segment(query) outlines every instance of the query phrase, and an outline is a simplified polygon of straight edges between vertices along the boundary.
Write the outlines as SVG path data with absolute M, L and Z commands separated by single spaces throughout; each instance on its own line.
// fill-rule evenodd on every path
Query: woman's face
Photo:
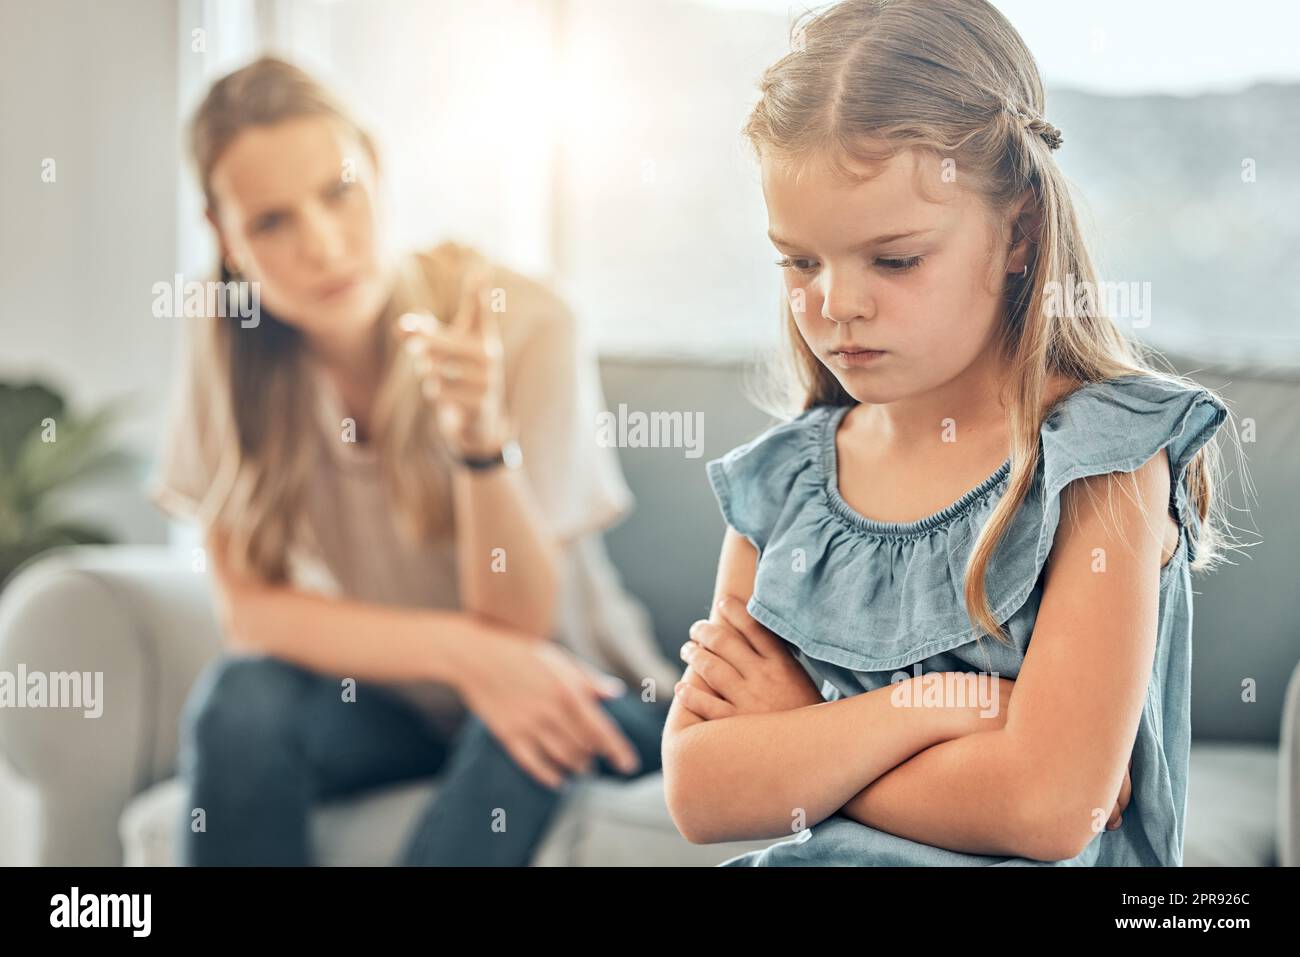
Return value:
M 769 216 L 769 235 L 786 264 L 782 271 L 796 324 L 810 351 L 834 374 L 847 392 L 861 403 L 887 403 L 931 390 L 954 379 L 992 348 L 1004 307 L 1005 253 L 994 249 L 994 221 L 976 194 L 945 180 L 939 158 L 907 150 L 875 170 L 873 178 L 849 185 L 823 170 L 808 169 L 797 183 L 789 170 L 763 158 L 763 188 Z M 843 355 L 844 350 L 882 350 L 876 357 Z M 917 191 L 918 177 L 927 195 Z
M 306 333 L 347 339 L 370 325 L 380 313 L 390 291 L 377 242 L 375 171 L 365 148 L 340 124 L 314 116 L 247 128 L 231 142 L 212 169 L 211 186 L 216 202 L 215 219 L 224 255 L 234 260 L 244 279 L 259 282 L 261 301 L 276 317 Z

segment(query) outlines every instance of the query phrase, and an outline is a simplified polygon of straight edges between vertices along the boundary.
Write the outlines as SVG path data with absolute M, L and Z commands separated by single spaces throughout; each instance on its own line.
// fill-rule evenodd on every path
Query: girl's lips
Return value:
M 889 353 L 882 350 L 856 350 L 837 350 L 832 353 L 836 363 L 842 368 L 846 369 L 861 368 L 875 363 Z

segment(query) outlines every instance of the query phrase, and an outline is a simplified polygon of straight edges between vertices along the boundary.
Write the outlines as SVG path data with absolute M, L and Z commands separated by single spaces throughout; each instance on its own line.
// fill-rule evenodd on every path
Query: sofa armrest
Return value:
M 117 825 L 123 809 L 136 794 L 174 772 L 179 715 L 190 686 L 204 664 L 219 653 L 221 642 L 206 575 L 189 567 L 187 555 L 162 547 L 107 546 L 62 548 L 33 561 L 9 582 L 0 601 L 0 673 L 7 673 L 12 688 L 19 676 L 79 672 L 103 676 L 97 708 L 0 707 L 0 757 L 37 790 L 37 863 L 44 865 L 117 865 L 123 860 Z
M 1283 705 L 1279 747 L 1278 838 L 1278 865 L 1285 867 L 1300 866 L 1300 664 L 1296 665 L 1288 684 Z

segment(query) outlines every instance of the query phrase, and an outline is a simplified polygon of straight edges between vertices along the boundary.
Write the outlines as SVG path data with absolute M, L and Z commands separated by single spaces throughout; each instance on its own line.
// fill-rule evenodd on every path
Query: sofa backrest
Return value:
M 1225 490 L 1232 507 L 1250 506 L 1250 512 L 1228 512 L 1243 541 L 1258 543 L 1212 573 L 1194 576 L 1193 735 L 1199 739 L 1277 741 L 1285 686 L 1300 656 L 1300 555 L 1300 504 L 1292 499 L 1300 473 L 1300 373 L 1259 373 L 1168 357 L 1177 370 L 1222 393 L 1245 439 L 1242 446 L 1258 501 L 1247 501 L 1233 444 L 1226 434 L 1233 418 L 1220 434 L 1228 479 Z M 705 475 L 704 463 L 762 432 L 773 421 L 750 404 L 743 389 L 756 372 L 748 364 L 606 358 L 601 363 L 607 409 L 617 415 L 621 403 L 628 411 L 702 413 L 703 435 L 702 455 L 689 459 L 682 448 L 619 448 L 620 462 L 638 505 L 633 515 L 606 535 L 610 553 L 628 587 L 650 609 L 660 643 L 674 662 L 691 622 L 708 614 L 724 524 Z M 1255 701 L 1243 701 L 1243 681 L 1255 682 Z M 1253 419 L 1254 433 L 1244 431 Z

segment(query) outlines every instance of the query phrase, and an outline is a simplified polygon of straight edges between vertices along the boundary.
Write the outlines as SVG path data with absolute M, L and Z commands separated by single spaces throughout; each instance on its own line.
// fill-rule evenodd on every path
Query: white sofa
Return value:
M 35 786 L 39 804 L 37 861 L 42 864 L 113 865 L 167 865 L 174 862 L 174 834 L 182 813 L 182 792 L 174 772 L 180 707 L 198 671 L 221 647 L 206 576 L 191 571 L 186 554 L 159 547 L 71 548 L 46 556 L 12 581 L 0 609 L 0 668 L 104 671 L 102 716 L 90 719 L 79 710 L 25 709 L 0 712 L 0 752 L 20 776 Z M 664 804 L 660 773 L 627 782 L 589 777 L 576 781 L 534 859 L 537 865 L 709 865 L 767 842 L 709 846 L 691 845 L 677 833 Z M 394 860 L 417 813 L 439 784 L 432 778 L 380 789 L 319 807 L 312 820 L 316 854 L 320 863 L 384 865 Z
M 24 792 L 8 812 L 0 792 L 0 817 L 24 814 L 18 826 L 29 850 L 1 863 L 97 865 L 170 863 L 180 795 L 174 778 L 178 715 L 193 678 L 220 647 L 206 577 L 191 571 L 187 556 L 160 546 L 69 548 L 41 558 L 12 579 L 0 598 L 0 670 L 103 671 L 104 716 L 91 720 L 74 711 L 0 709 L 0 760 Z M 1300 511 L 1292 505 L 1300 458 L 1300 376 L 1201 368 L 1195 377 L 1223 391 L 1238 418 L 1255 418 L 1260 442 L 1247 450 L 1259 500 L 1252 505 L 1262 541 L 1246 560 L 1193 583 L 1196 589 L 1192 751 L 1185 865 L 1293 865 L 1300 860 L 1300 594 L 1294 584 L 1294 557 L 1300 537 Z M 619 454 L 639 505 L 636 515 L 607 536 L 610 552 L 632 591 L 646 602 L 666 650 L 678 647 L 690 621 L 707 612 L 722 522 L 703 474 L 703 458 L 688 459 L 677 450 L 625 449 Z M 580 779 L 537 852 L 537 865 L 711 865 L 767 841 L 697 847 L 680 838 L 664 806 L 661 774 L 631 781 Z M 609 406 L 659 410 L 670 395 L 675 408 L 706 410 L 706 458 L 718 455 L 761 429 L 764 419 L 738 399 L 745 370 L 732 366 L 607 360 L 602 366 Z M 327 864 L 390 862 L 438 778 L 378 790 L 320 807 L 313 823 L 318 859 Z M 1255 681 L 1255 700 L 1242 700 L 1244 679 Z

